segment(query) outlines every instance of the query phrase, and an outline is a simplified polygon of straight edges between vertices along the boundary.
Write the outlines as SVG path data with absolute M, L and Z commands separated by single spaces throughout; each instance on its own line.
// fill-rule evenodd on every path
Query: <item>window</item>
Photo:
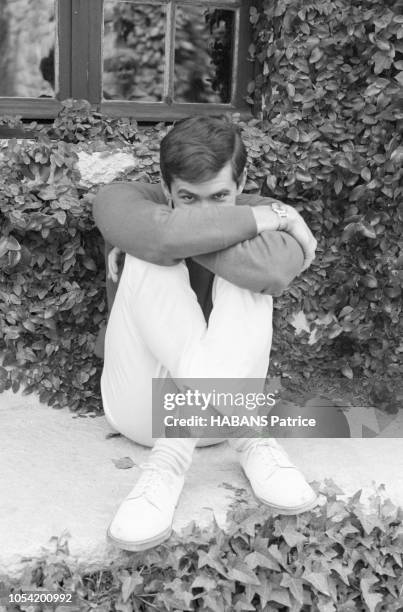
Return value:
M 57 114 L 62 98 L 88 99 L 95 109 L 111 116 L 132 116 L 142 121 L 171 120 L 192 113 L 238 111 L 250 114 L 249 107 L 245 101 L 247 83 L 253 76 L 253 64 L 247 59 L 250 35 L 249 0 L 0 0 L 0 114 L 20 114 L 28 119 L 52 118 Z

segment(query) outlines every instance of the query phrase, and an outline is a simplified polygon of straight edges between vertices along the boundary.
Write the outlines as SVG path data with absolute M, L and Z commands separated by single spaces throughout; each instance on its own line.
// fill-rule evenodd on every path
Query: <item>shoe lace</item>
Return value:
M 270 443 L 264 443 L 262 444 L 257 444 L 256 451 L 259 455 L 259 459 L 261 459 L 263 465 L 270 467 L 274 464 L 279 466 L 290 467 L 290 461 L 285 452 L 281 447 Z
M 171 475 L 168 470 L 161 469 L 150 463 L 145 462 L 139 466 L 142 470 L 140 477 L 135 486 L 132 493 L 127 499 L 134 499 L 141 496 L 146 497 L 150 503 L 152 503 L 155 507 L 159 507 L 158 500 L 161 496 L 161 489 Z

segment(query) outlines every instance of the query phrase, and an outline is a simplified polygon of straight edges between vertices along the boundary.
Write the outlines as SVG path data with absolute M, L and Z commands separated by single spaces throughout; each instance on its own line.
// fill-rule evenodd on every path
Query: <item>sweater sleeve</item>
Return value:
M 172 265 L 185 258 L 205 253 L 220 251 L 257 235 L 257 228 L 254 216 L 249 206 L 225 207 L 214 205 L 204 208 L 190 206 L 183 209 L 172 209 L 168 207 L 160 186 L 143 183 L 112 183 L 101 188 L 96 195 L 93 206 L 93 214 L 95 222 L 106 242 L 140 259 L 161 265 Z
M 285 291 L 294 278 L 300 274 L 303 268 L 304 256 L 301 246 L 290 234 L 282 231 L 264 231 L 258 235 L 215 253 L 203 254 L 194 258 L 199 264 L 236 285 L 257 293 L 263 293 L 278 296 Z M 237 204 L 250 206 L 267 205 L 274 201 L 270 198 L 254 194 L 241 194 L 237 199 Z
M 256 293 L 263 293 L 278 296 L 286 289 L 293 279 L 301 273 L 304 259 L 303 251 L 299 244 L 291 235 L 281 231 L 265 231 L 253 239 L 244 241 L 232 247 L 213 253 L 200 255 L 194 258 L 199 264 L 236 285 Z

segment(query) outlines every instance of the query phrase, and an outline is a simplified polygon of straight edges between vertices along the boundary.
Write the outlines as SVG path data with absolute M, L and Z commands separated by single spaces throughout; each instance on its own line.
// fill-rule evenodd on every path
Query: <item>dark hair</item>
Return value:
M 173 127 L 161 141 L 160 152 L 160 166 L 162 178 L 170 190 L 173 178 L 179 178 L 191 183 L 207 181 L 221 171 L 224 166 L 231 161 L 233 179 L 238 185 L 247 160 L 247 153 L 238 128 L 224 115 L 222 116 L 196 116 L 176 122 Z

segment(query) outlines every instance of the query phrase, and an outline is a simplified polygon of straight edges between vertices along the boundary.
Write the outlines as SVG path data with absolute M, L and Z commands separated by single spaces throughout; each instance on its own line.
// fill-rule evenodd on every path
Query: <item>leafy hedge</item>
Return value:
M 38 390 L 42 401 L 56 406 L 70 404 L 73 410 L 80 405 L 91 405 L 97 365 L 92 355 L 97 325 L 103 317 L 105 303 L 101 289 L 103 283 L 102 260 L 102 246 L 91 220 L 91 199 L 88 194 L 82 194 L 76 185 L 77 176 L 73 166 L 76 156 L 69 145 L 61 141 L 52 143 L 44 139 L 28 144 L 10 143 L 6 163 L 2 165 L 1 172 L 3 182 L 0 195 L 1 225 L 0 253 L 2 270 L 0 287 L 1 349 L 5 351 L 3 365 L 0 369 L 0 390 L 11 387 L 16 392 L 22 382 L 28 392 Z
M 85 571 L 72 568 L 68 555 L 68 533 L 55 538 L 55 553 L 27 565 L 23 576 L 15 583 L 7 579 L 0 580 L 0 590 L 5 596 L 12 588 L 39 589 L 73 593 L 81 611 L 96 610 L 100 612 L 190 611 L 233 612 L 249 611 L 264 612 L 401 612 L 403 603 L 403 532 L 402 527 L 403 511 L 384 498 L 384 485 L 380 485 L 371 499 L 369 513 L 360 502 L 360 490 L 344 502 L 336 497 L 343 493 L 330 479 L 318 488 L 327 503 L 299 516 L 273 516 L 268 508 L 248 498 L 242 489 L 236 490 L 236 500 L 227 517 L 227 527 L 224 532 L 215 522 L 201 531 L 193 522 L 180 534 L 175 534 L 162 546 L 140 553 L 122 553 L 118 559 L 96 571 Z
M 319 241 L 318 258 L 310 270 L 294 283 L 287 296 L 276 302 L 282 314 L 277 320 L 274 348 L 298 361 L 308 376 L 316 359 L 325 361 L 331 356 L 331 367 L 350 378 L 359 375 L 377 379 L 386 375 L 396 379 L 402 371 L 403 337 L 402 299 L 403 271 L 402 133 L 403 21 L 401 2 L 320 0 L 307 3 L 302 0 L 265 0 L 250 11 L 255 36 L 249 52 L 259 64 L 258 77 L 249 86 L 250 101 L 259 110 L 261 121 L 246 128 L 254 162 L 249 172 L 266 195 L 275 196 L 299 209 Z M 316 332 L 317 342 L 310 347 L 303 341 L 296 341 L 283 313 L 291 305 L 290 294 L 301 305 Z M 328 314 L 325 324 L 320 325 L 317 318 Z
M 22 383 L 26 393 L 38 390 L 41 401 L 57 407 L 69 406 L 72 410 L 97 411 L 101 409 L 99 382 L 101 363 L 94 355 L 94 347 L 99 327 L 106 317 L 105 275 L 102 239 L 92 220 L 92 202 L 96 189 L 81 186 L 77 163 L 76 143 L 82 143 L 84 148 L 107 148 L 110 140 L 119 145 L 135 140 L 134 149 L 144 149 L 135 122 L 127 120 L 105 120 L 99 115 L 90 113 L 89 103 L 66 101 L 62 112 L 50 126 L 29 125 L 36 137 L 28 141 L 10 140 L 0 166 L 1 185 L 0 190 L 0 323 L 1 329 L 0 350 L 4 352 L 3 364 L 0 368 L 0 391 L 11 388 L 16 392 Z M 158 165 L 152 163 L 148 150 L 142 168 L 158 170 Z M 17 118 L 4 118 L 2 124 L 14 127 L 23 127 Z M 90 140 L 91 146 L 87 146 L 82 142 Z
M 341 0 L 306 4 L 299 0 L 278 0 L 250 8 L 255 37 L 249 51 L 261 67 L 259 76 L 249 86 L 250 102 L 256 106 L 259 118 L 239 123 L 249 150 L 249 190 L 276 197 L 300 209 L 319 242 L 318 256 L 313 266 L 293 283 L 289 291 L 276 301 L 272 363 L 277 361 L 282 372 L 302 372 L 308 379 L 316 370 L 375 381 L 385 380 L 397 385 L 402 368 L 403 343 L 402 292 L 403 273 L 402 136 L 402 113 L 399 103 L 402 82 L 403 20 L 396 3 L 364 2 L 357 4 Z M 0 276 L 0 351 L 6 351 L 0 374 L 0 390 L 28 385 L 27 391 L 40 390 L 41 399 L 57 407 L 67 405 L 73 409 L 100 410 L 99 379 L 101 364 L 92 354 L 98 327 L 106 318 L 102 243 L 91 219 L 91 203 L 96 189 L 81 187 L 75 165 L 75 143 L 89 150 L 119 145 L 131 148 L 138 163 L 128 179 L 158 181 L 157 144 L 167 128 L 164 124 L 141 128 L 131 119 L 108 119 L 91 111 L 87 102 L 65 101 L 63 110 L 50 126 L 28 125 L 38 138 L 23 144 L 12 140 L 0 166 Z M 310 345 L 307 331 L 296 338 L 291 322 L 293 313 L 303 308 L 317 341 Z M 18 118 L 3 118 L 0 125 L 23 127 Z M 376 391 L 380 403 L 385 394 L 383 387 Z

